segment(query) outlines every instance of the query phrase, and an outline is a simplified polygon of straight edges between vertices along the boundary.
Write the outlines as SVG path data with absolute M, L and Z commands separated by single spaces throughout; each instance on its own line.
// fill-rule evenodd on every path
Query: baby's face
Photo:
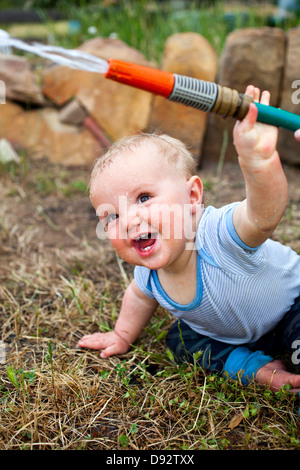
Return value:
M 114 160 L 92 181 L 90 195 L 92 203 L 111 243 L 118 255 L 127 262 L 136 265 L 142 265 L 152 269 L 157 269 L 168 266 L 175 262 L 186 248 L 186 243 L 194 238 L 194 211 L 191 205 L 191 180 L 187 180 L 182 170 L 178 169 L 175 163 L 170 164 L 162 157 L 157 155 L 157 149 L 151 144 L 146 143 L 129 153 Z

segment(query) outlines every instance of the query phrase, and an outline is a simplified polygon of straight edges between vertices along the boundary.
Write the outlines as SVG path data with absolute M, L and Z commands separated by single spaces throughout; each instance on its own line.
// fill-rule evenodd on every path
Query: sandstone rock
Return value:
M 12 55 L 0 55 L 0 78 L 5 84 L 5 94 L 6 100 L 14 100 L 22 102 L 43 105 L 45 101 L 44 97 L 36 81 L 35 75 L 31 70 L 29 62 L 26 58 Z
M 99 150 L 99 144 L 89 130 L 84 127 L 80 128 L 76 126 L 67 125 L 60 122 L 59 113 L 56 109 L 47 108 L 26 112 L 22 107 L 14 103 L 8 102 L 1 106 L 0 121 L 0 137 L 6 139 L 16 147 L 24 148 L 28 150 L 31 156 L 35 158 L 47 157 L 51 162 L 58 162 L 68 165 L 77 165 L 86 164 L 94 161 Z
M 181 33 L 169 37 L 166 43 L 162 65 L 162 69 L 169 72 L 210 81 L 215 81 L 217 66 L 217 55 L 214 49 L 206 39 L 200 35 L 195 33 Z M 189 148 L 198 160 L 206 127 L 207 114 L 201 111 L 176 103 L 169 101 L 162 97 L 157 96 L 154 100 L 154 104 L 149 123 L 149 127 L 158 129 L 182 140 Z
M 106 134 L 114 140 L 145 128 L 148 122 L 152 99 L 152 94 L 117 83 L 107 79 L 101 74 L 85 72 L 60 66 L 52 66 L 44 71 L 43 78 L 43 93 L 58 105 L 62 105 L 75 96 L 94 119 L 104 130 Z M 152 66 L 141 53 L 117 39 L 105 38 L 96 38 L 83 44 L 80 49 L 106 60 L 112 58 Z
M 73 99 L 63 107 L 59 113 L 59 117 L 61 122 L 66 124 L 81 125 L 82 125 L 87 114 L 85 110 L 78 101 L 77 99 Z
M 271 93 L 271 105 L 278 106 L 279 102 L 282 74 L 285 61 L 285 57 L 286 35 L 281 29 L 264 27 L 265 28 L 247 28 L 236 31 L 228 35 L 220 62 L 220 66 L 218 76 L 218 83 L 235 89 L 244 94 L 247 85 L 252 84 L 258 87 L 262 90 L 269 90 Z M 234 161 L 237 157 L 235 148 L 233 144 L 232 133 L 235 122 L 232 118 L 223 119 L 222 117 L 212 114 L 209 115 L 207 131 L 203 148 L 203 153 L 202 160 L 203 164 L 210 162 L 215 162 L 219 160 L 224 139 L 228 137 L 228 144 L 225 157 L 225 161 Z
M 300 28 L 291 29 L 287 34 L 287 44 L 286 61 L 283 79 L 283 83 L 280 103 L 279 107 L 296 114 L 300 115 Z M 290 164 L 300 164 L 300 153 L 299 142 L 296 142 L 292 132 L 280 128 L 279 135 L 279 141 L 278 148 L 282 160 Z

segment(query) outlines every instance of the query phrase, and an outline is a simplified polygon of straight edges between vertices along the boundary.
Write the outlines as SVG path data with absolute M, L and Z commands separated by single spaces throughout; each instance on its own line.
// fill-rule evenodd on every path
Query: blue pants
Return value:
M 248 381 L 253 378 L 260 367 L 268 362 L 272 361 L 274 356 L 287 351 L 291 353 L 291 362 L 294 362 L 300 373 L 300 295 L 294 303 L 291 309 L 277 325 L 273 330 L 263 336 L 257 341 L 240 346 L 223 343 L 195 332 L 182 320 L 178 320 L 173 324 L 168 333 L 166 339 L 167 346 L 172 352 L 176 361 L 179 363 L 185 362 L 194 363 L 194 355 L 196 354 L 198 364 L 204 369 L 214 373 L 221 372 L 227 372 L 232 377 L 236 377 L 239 371 L 247 369 L 247 373 Z M 295 347 L 299 349 L 298 357 Z

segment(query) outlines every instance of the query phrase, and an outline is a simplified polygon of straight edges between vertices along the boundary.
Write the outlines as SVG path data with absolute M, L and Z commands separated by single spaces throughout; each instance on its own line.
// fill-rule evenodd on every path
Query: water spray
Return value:
M 35 43 L 31 45 L 11 37 L 5 32 L 0 30 L 0 46 L 0 51 L 6 48 L 15 48 L 38 55 L 58 64 L 81 70 L 103 74 L 108 79 L 164 97 L 169 100 L 206 112 L 216 113 L 224 117 L 231 117 L 241 121 L 246 115 L 251 102 L 258 108 L 258 122 L 264 123 L 287 129 L 293 132 L 300 128 L 300 116 L 281 109 L 255 102 L 252 98 L 233 89 L 214 83 L 195 78 L 171 73 L 153 68 L 119 60 L 111 59 L 107 61 L 94 56 L 79 49 L 68 50 L 58 46 L 47 46 Z

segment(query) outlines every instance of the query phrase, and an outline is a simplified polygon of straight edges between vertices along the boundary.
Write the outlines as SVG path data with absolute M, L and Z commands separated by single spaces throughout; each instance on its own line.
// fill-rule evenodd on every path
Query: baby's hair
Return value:
M 138 148 L 143 144 L 148 142 L 154 144 L 157 148 L 162 157 L 167 159 L 171 163 L 175 163 L 188 179 L 196 173 L 196 163 L 192 155 L 187 148 L 185 144 L 178 139 L 169 136 L 165 134 L 143 133 L 139 133 L 131 136 L 122 138 L 114 142 L 103 155 L 96 160 L 91 176 L 91 180 L 108 165 L 117 158 Z

